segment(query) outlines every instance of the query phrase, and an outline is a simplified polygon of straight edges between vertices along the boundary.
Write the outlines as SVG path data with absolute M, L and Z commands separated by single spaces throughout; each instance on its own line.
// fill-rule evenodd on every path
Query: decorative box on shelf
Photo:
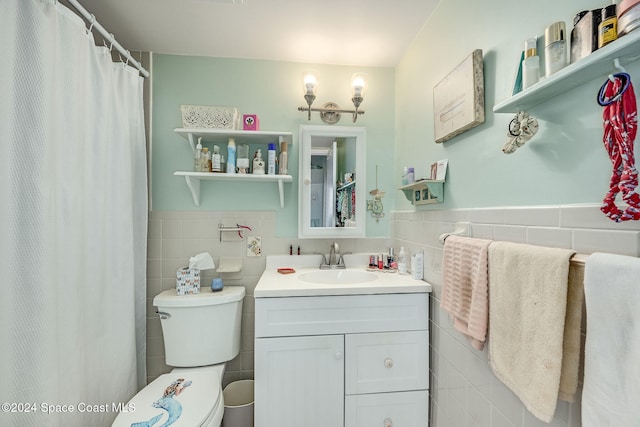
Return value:
M 236 107 L 215 106 L 181 105 L 182 120 L 184 128 L 200 128 L 219 129 L 238 130 L 242 129 L 242 116 Z

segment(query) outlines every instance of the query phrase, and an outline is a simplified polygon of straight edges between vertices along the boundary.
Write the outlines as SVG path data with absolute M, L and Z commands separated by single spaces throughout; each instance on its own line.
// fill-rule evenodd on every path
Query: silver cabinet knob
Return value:
M 338 360 L 342 359 L 343 355 L 342 352 L 338 351 L 335 354 L 335 358 Z
M 385 358 L 384 363 L 384 364 L 386 368 L 390 368 L 393 367 L 393 360 L 390 358 Z
M 383 427 L 391 427 L 393 426 L 393 422 L 391 418 L 385 418 L 383 422 Z

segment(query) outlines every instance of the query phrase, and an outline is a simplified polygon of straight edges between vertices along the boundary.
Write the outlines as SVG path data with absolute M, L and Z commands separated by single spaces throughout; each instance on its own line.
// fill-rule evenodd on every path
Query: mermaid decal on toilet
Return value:
M 162 409 L 168 413 L 168 419 L 163 423 L 157 427 L 167 427 L 175 423 L 180 417 L 182 413 L 182 406 L 180 402 L 174 398 L 181 394 L 185 388 L 191 385 L 192 381 L 186 381 L 182 378 L 179 378 L 168 386 L 165 390 L 162 397 L 153 403 L 153 407 Z M 158 423 L 164 414 L 161 413 L 147 421 L 144 421 L 131 424 L 131 427 L 154 427 L 156 423 Z

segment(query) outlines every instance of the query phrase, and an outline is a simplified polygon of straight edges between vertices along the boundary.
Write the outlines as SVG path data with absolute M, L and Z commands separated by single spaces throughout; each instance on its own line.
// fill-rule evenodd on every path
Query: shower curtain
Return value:
M 55 0 L 0 0 L 0 171 L 0 249 L 0 426 L 108 426 L 125 403 L 145 381 L 145 347 L 147 183 L 142 97 L 142 80 L 137 71 L 121 63 L 113 63 L 107 47 L 97 47 L 81 18 Z

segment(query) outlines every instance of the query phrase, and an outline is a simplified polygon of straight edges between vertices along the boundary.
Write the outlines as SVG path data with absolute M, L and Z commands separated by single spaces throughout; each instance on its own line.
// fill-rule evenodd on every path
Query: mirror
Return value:
M 361 127 L 324 126 L 302 125 L 300 129 L 299 190 L 299 238 L 322 238 L 365 237 L 366 189 L 366 129 Z

